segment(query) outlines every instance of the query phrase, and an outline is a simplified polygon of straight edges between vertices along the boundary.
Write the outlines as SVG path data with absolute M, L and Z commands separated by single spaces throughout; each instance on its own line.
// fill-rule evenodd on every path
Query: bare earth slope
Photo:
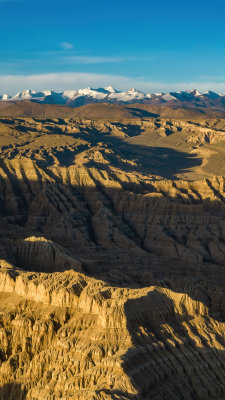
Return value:
M 124 118 L 120 120 L 67 118 L 20 118 L 2 117 L 0 121 L 0 399 L 23 400 L 93 400 L 125 399 L 130 400 L 220 400 L 225 399 L 225 288 L 225 222 L 225 166 L 225 121 L 221 119 L 178 119 L 156 116 Z
M 0 101 L 0 117 L 25 117 L 56 118 L 82 118 L 94 120 L 112 120 L 117 121 L 122 119 L 137 118 L 142 118 L 146 119 L 159 116 L 167 118 L 183 118 L 187 119 L 196 118 L 224 118 L 225 114 L 225 110 L 214 108 L 197 106 L 190 104 L 185 108 L 176 103 L 170 102 L 166 104 L 152 105 L 139 103 L 118 105 L 119 104 L 99 103 L 87 104 L 82 106 L 74 107 L 66 105 L 47 104 L 39 103 L 28 100 L 19 100 L 15 101 Z

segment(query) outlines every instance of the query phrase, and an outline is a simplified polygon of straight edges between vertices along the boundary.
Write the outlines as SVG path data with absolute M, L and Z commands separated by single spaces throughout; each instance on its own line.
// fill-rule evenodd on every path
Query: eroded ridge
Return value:
M 40 158 L 28 155 L 3 153 L 8 149 L 3 149 L 0 162 L 0 399 L 15 398 L 23 400 L 94 399 L 99 400 L 114 399 L 195 400 L 210 399 L 225 400 L 224 375 L 224 338 L 225 306 L 224 301 L 225 228 L 224 223 L 225 199 L 224 176 L 205 177 L 199 180 L 167 179 L 164 175 L 165 159 L 150 146 L 130 148 L 129 139 L 119 142 L 101 137 L 102 144 L 96 138 L 96 132 L 86 132 L 87 148 L 78 148 L 75 161 L 66 156 L 64 161 Z M 157 176 L 153 172 L 154 162 L 159 163 Z M 53 146 L 43 141 L 46 153 Z M 57 140 L 65 140 L 61 133 L 56 135 Z M 146 161 L 151 153 L 151 163 Z M 128 147 L 132 153 L 125 154 Z

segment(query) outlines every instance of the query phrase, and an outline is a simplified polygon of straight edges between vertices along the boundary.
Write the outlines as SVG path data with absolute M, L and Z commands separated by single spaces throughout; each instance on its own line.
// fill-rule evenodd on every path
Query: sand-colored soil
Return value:
M 221 119 L 177 119 L 154 116 L 150 118 L 132 118 L 115 121 L 105 119 L 4 117 L 0 118 L 0 400 L 22 400 L 220 400 L 225 399 L 225 240 L 225 121 Z

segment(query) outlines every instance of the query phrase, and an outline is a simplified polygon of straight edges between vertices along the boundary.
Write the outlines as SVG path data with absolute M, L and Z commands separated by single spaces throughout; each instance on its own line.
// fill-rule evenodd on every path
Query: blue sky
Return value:
M 74 89 L 85 86 L 96 87 L 110 85 L 122 90 L 135 87 L 146 92 L 182 90 L 196 88 L 200 90 L 214 90 L 225 93 L 225 33 L 224 24 L 225 0 L 89 0 L 0 0 L 1 39 L 0 44 L 0 92 L 14 93 L 27 88 L 36 89 L 51 89 L 55 90 Z

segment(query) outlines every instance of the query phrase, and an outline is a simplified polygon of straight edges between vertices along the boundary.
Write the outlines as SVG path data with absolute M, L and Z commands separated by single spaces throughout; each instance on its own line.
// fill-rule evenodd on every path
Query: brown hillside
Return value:
M 23 113 L 33 113 L 25 117 L 5 116 L 0 118 L 0 400 L 60 400 L 225 400 L 225 394 L 225 298 L 224 294 L 225 280 L 225 120 L 216 118 L 184 119 L 163 117 L 155 113 L 148 118 L 139 111 L 154 112 L 144 108 L 97 105 L 74 109 L 23 102 Z M 19 103 L 6 105 L 6 109 L 19 113 L 22 109 Z M 63 118 L 62 114 L 69 111 L 78 113 Z

